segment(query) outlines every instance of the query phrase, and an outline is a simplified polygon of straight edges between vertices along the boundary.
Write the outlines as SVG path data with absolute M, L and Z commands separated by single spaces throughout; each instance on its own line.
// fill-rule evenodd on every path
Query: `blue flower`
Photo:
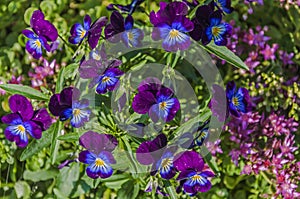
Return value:
M 81 136 L 79 141 L 82 146 L 88 150 L 80 152 L 79 157 L 79 161 L 88 165 L 87 169 L 86 167 L 86 172 L 88 176 L 94 179 L 99 178 L 107 178 L 111 176 L 113 172 L 111 165 L 116 163 L 116 161 L 111 153 L 114 149 L 118 143 L 116 139 L 112 135 L 104 134 L 99 134 L 95 132 L 89 131 Z
M 219 11 L 215 11 L 210 17 L 210 22 L 209 26 L 205 29 L 205 34 L 203 38 L 202 39 L 203 44 L 205 45 L 207 44 L 213 39 L 216 45 L 221 46 L 223 46 L 227 44 L 227 39 L 231 34 L 232 26 L 227 23 L 221 23 L 222 17 L 221 12 Z
M 124 74 L 125 73 L 117 68 L 110 68 L 106 70 L 103 75 L 100 76 L 98 80 L 98 85 L 96 88 L 96 92 L 99 94 L 103 94 L 107 92 L 107 91 L 111 91 L 115 89 L 119 82 L 119 81 L 118 77 Z
M 162 39 L 162 46 L 165 50 L 170 51 L 185 50 L 189 47 L 191 42 L 190 37 L 186 34 L 193 30 L 194 26 L 193 22 L 189 20 L 186 16 L 188 11 L 188 8 L 186 4 L 182 2 L 173 2 L 168 4 L 164 2 L 160 2 L 160 9 L 156 14 L 153 10 L 150 14 L 150 21 L 154 26 L 155 28 L 152 33 L 152 37 L 154 40 L 158 40 Z
M 79 23 L 75 23 L 72 27 L 70 32 L 71 34 L 71 36 L 69 38 L 69 42 L 73 44 L 77 44 L 81 42 L 88 34 L 88 32 L 90 29 L 91 23 L 91 19 L 89 15 L 85 15 L 84 20 L 83 26 Z
M 48 43 L 47 42 L 46 38 L 43 36 L 39 36 L 35 34 L 32 31 L 28 30 L 23 30 L 22 33 L 24 35 L 29 38 L 29 39 L 26 44 L 26 49 L 35 59 L 39 59 L 42 55 L 42 48 L 46 49 L 46 51 L 50 52 L 50 47 Z
M 50 112 L 55 116 L 59 116 L 60 121 L 65 121 L 69 119 L 71 120 L 71 125 L 76 128 L 82 127 L 85 123 L 89 121 L 89 117 L 91 113 L 92 112 L 88 109 L 89 103 L 88 99 L 83 99 L 79 101 L 80 91 L 75 88 L 69 87 L 64 89 L 63 89 L 61 93 L 59 94 L 55 94 L 50 98 L 49 107 Z
M 140 114 L 144 114 L 148 113 L 153 122 L 158 122 L 161 118 L 164 122 L 168 122 L 173 120 L 177 112 L 180 108 L 180 104 L 177 98 L 173 97 L 174 94 L 172 90 L 168 88 L 163 86 L 160 81 L 156 78 L 148 78 L 141 82 L 138 88 L 138 92 L 133 99 L 132 106 L 134 111 Z

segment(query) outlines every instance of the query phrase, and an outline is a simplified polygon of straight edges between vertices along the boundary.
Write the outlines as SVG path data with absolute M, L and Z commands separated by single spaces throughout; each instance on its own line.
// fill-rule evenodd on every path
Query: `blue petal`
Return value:
M 21 124 L 17 125 L 9 126 L 5 129 L 4 135 L 5 133 L 5 136 L 9 141 L 16 142 L 17 146 L 22 147 L 23 147 L 27 146 L 28 142 L 28 138 L 27 136 L 25 127 Z M 24 130 L 22 133 L 17 126 L 22 125 L 24 129 Z
M 175 172 L 173 164 L 173 160 L 174 158 L 172 153 L 171 152 L 167 152 L 165 153 L 164 153 L 161 159 L 157 162 L 156 167 L 160 172 L 161 177 L 165 179 L 170 179 L 175 176 L 176 172 Z
M 72 117 L 72 108 L 67 108 L 63 110 L 60 114 L 60 121 L 64 121 L 67 120 Z
M 89 121 L 89 117 L 91 113 L 91 111 L 89 110 L 77 109 L 73 109 L 72 112 L 71 125 L 76 128 L 82 127 L 84 124 L 85 123 Z
M 88 176 L 95 179 L 96 178 L 100 177 L 103 178 L 107 178 L 111 176 L 113 172 L 113 170 L 111 166 L 110 167 L 111 158 L 112 157 L 108 157 L 108 153 L 109 153 L 109 156 L 112 156 L 110 152 L 107 153 L 101 152 L 103 153 L 100 153 L 93 163 L 88 166 L 86 170 Z
M 87 150 L 80 152 L 79 157 L 79 161 L 86 164 L 92 164 L 94 163 L 96 159 L 96 155 L 95 154 L 90 152 Z

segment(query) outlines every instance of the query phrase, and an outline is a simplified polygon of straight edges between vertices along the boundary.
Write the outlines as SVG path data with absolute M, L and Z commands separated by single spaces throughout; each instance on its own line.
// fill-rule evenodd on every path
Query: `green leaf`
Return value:
M 209 44 L 205 46 L 201 45 L 204 49 L 220 58 L 237 67 L 245 70 L 249 70 L 249 69 L 245 63 L 236 55 L 230 50 L 227 47 L 223 46 L 218 46 L 216 45 L 212 42 L 209 43 Z
M 57 137 L 57 140 L 71 142 L 80 140 L 79 139 L 79 133 L 68 133 L 64 135 L 62 135 Z
M 41 139 L 36 140 L 32 140 L 22 153 L 20 157 L 20 161 L 23 161 L 38 153 L 39 152 L 45 147 L 49 146 L 51 142 L 51 139 L 53 131 L 55 125 L 52 125 L 49 129 L 43 132 Z
M 55 178 L 57 176 L 58 172 L 58 170 L 45 170 L 33 171 L 25 170 L 24 175 L 23 173 L 24 180 L 29 180 L 35 182 L 44 181 Z
M 43 100 L 48 101 L 49 99 L 50 98 L 46 95 L 35 89 L 28 86 L 13 84 L 1 84 L 0 87 L 1 88 L 6 91 L 12 94 L 18 94 L 22 95 L 31 99 Z
M 25 199 L 30 198 L 31 189 L 27 182 L 23 181 L 20 181 L 16 182 L 16 183 L 14 187 L 17 197 L 17 198 L 21 198 Z
M 74 63 L 72 64 L 71 64 L 61 69 L 58 75 L 58 79 L 57 79 L 55 91 L 56 93 L 60 93 L 63 90 L 64 80 L 71 77 L 72 75 L 73 77 L 76 70 L 77 69 L 79 64 L 78 63 Z
M 134 199 L 138 196 L 139 190 L 139 184 L 134 181 L 130 180 L 132 181 L 129 181 L 122 185 L 122 188 L 119 190 L 117 195 L 118 195 L 117 199 Z
M 164 180 L 163 183 L 166 189 L 167 193 L 168 193 L 170 198 L 172 199 L 176 199 L 177 198 L 176 194 L 177 196 L 176 191 L 175 189 L 170 182 L 166 180 Z
M 58 151 L 60 141 L 58 140 L 57 139 L 58 135 L 59 137 L 61 132 L 62 126 L 62 122 L 58 121 L 57 121 L 54 126 L 54 127 L 51 140 L 51 146 L 50 150 L 51 162 L 53 164 L 55 163 Z

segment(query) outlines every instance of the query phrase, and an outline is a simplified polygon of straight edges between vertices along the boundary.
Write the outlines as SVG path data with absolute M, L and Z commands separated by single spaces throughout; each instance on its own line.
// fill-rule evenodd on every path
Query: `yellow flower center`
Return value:
M 168 167 L 171 163 L 171 159 L 167 158 L 165 158 L 162 162 L 161 164 L 162 168 Z
M 219 35 L 220 31 L 220 28 L 218 27 L 213 27 L 212 30 L 212 34 L 215 36 Z
M 23 125 L 18 125 L 17 127 L 18 131 L 22 132 L 20 133 L 25 133 L 26 130 L 25 129 Z
M 86 32 L 84 29 L 82 32 L 81 30 L 80 38 L 83 38 L 85 36 Z
M 41 46 L 41 42 L 38 40 L 37 41 L 36 39 L 35 44 L 39 49 Z
M 194 175 L 193 177 L 192 175 L 192 180 L 195 181 L 202 179 L 203 178 L 199 175 Z
M 175 29 L 172 29 L 170 32 L 170 38 L 174 38 L 179 36 L 179 31 Z
M 80 109 L 76 109 L 76 107 L 73 111 L 73 115 L 76 116 L 80 115 L 81 111 Z
M 97 158 L 95 162 L 95 165 L 98 166 L 104 166 L 105 164 L 105 163 L 102 159 L 98 158 Z
M 236 106 L 240 105 L 239 104 L 239 101 L 237 97 L 233 97 L 232 99 L 232 103 Z
M 107 76 L 103 78 L 102 81 L 104 83 L 110 80 L 110 77 L 107 77 Z
M 134 36 L 132 32 L 128 32 L 127 35 L 129 40 L 133 40 Z
M 167 104 L 166 102 L 161 102 L 159 105 L 161 110 L 162 108 L 164 110 L 166 108 Z

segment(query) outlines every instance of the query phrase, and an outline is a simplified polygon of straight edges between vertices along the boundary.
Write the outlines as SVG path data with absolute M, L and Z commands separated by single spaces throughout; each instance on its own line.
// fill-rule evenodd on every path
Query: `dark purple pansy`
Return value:
M 97 84 L 96 91 L 99 94 L 103 94 L 109 91 L 111 91 L 115 89 L 119 83 L 119 77 L 123 75 L 125 73 L 124 72 L 117 68 L 115 68 L 122 64 L 121 60 L 115 59 L 108 59 L 103 45 L 102 45 L 100 50 L 93 50 L 90 55 L 90 59 L 86 60 L 82 62 L 79 69 L 80 75 L 81 78 L 88 79 L 92 79 L 89 85 L 89 88 L 93 88 Z
M 106 17 L 102 17 L 100 18 L 91 25 L 91 19 L 89 15 L 85 15 L 83 23 L 83 27 L 81 23 L 75 23 L 72 27 L 70 31 L 71 35 L 69 38 L 69 42 L 73 44 L 77 44 L 82 42 L 84 38 L 88 37 L 88 42 L 91 49 L 93 49 L 97 46 L 99 39 L 101 35 L 102 29 L 106 24 L 107 23 L 107 19 Z
M 22 147 L 27 146 L 28 142 L 28 133 L 32 137 L 36 139 L 40 139 L 42 135 L 42 131 L 46 130 L 50 127 L 51 123 L 51 118 L 48 112 L 44 108 L 34 111 L 32 105 L 28 99 L 21 95 L 15 94 L 9 98 L 9 105 L 12 112 L 11 114 L 6 115 L 1 118 L 2 122 L 9 125 L 4 132 L 5 136 L 8 140 L 12 142 L 16 142 L 17 146 Z
M 136 157 L 139 162 L 144 165 L 152 165 L 151 174 L 151 175 L 155 175 L 158 170 L 162 178 L 166 179 L 170 179 L 174 177 L 176 173 L 176 171 L 174 168 L 173 164 L 175 148 L 167 148 L 167 139 L 165 135 L 164 134 L 160 134 L 154 139 L 155 140 L 142 142 L 141 144 L 136 151 Z
M 211 184 L 208 178 L 210 177 L 214 177 L 214 175 L 211 171 L 207 170 L 204 170 L 204 162 L 201 156 L 197 153 L 193 151 L 186 151 L 175 156 L 174 166 L 180 173 L 178 177 L 177 178 L 179 181 L 185 192 L 191 195 L 195 195 L 198 192 L 206 192 L 211 188 Z
M 114 4 L 110 4 L 107 6 L 107 10 L 113 11 L 118 9 L 119 10 L 123 12 L 125 12 L 129 14 L 130 15 L 132 14 L 139 5 L 145 1 L 146 0 L 132 0 L 132 2 L 130 4 L 126 5 Z
M 42 48 L 49 52 L 50 51 L 50 47 L 48 43 L 47 44 L 48 41 L 53 42 L 57 39 L 58 35 L 57 29 L 56 29 L 54 25 L 49 22 L 49 21 L 44 19 L 44 14 L 39 10 L 35 10 L 37 11 L 34 11 L 30 20 L 30 25 L 34 32 L 31 31 L 26 29 L 22 31 L 22 34 L 29 38 L 29 39 L 26 44 L 26 49 L 35 59 L 39 59 L 42 55 Z
M 55 116 L 59 116 L 60 121 L 64 121 L 70 119 L 71 125 L 76 128 L 82 127 L 85 123 L 89 121 L 89 117 L 91 113 L 92 112 L 88 109 L 89 103 L 90 102 L 86 99 L 79 100 L 80 95 L 80 91 L 76 88 L 69 87 L 64 89 L 59 94 L 55 94 L 50 98 L 49 107 L 50 112 Z
M 88 131 L 81 136 L 79 140 L 80 145 L 87 149 L 87 150 L 80 152 L 79 157 L 79 161 L 88 165 L 87 169 L 86 167 L 86 172 L 88 176 L 94 179 L 99 178 L 107 178 L 111 176 L 113 172 L 111 165 L 117 163 L 113 156 L 111 152 L 114 150 L 118 143 L 115 137 L 111 135 L 107 134 L 100 134 L 92 131 Z
M 141 46 L 141 42 L 144 36 L 143 31 L 139 29 L 135 28 L 133 28 L 134 21 L 131 15 L 128 15 L 124 20 L 124 18 L 118 11 L 114 11 L 110 17 L 110 21 L 111 23 L 106 26 L 104 31 L 105 35 L 105 38 L 114 43 L 119 42 L 120 40 L 128 47 L 136 47 Z
M 240 112 L 245 113 L 250 111 L 251 109 L 251 105 L 249 93 L 247 89 L 243 88 L 238 88 L 237 90 L 235 83 L 232 81 L 228 83 L 226 89 L 226 95 L 228 102 L 228 106 L 229 112 L 233 115 L 237 117 L 240 117 Z
M 191 42 L 189 35 L 186 34 L 193 30 L 194 26 L 193 22 L 189 20 L 186 16 L 188 13 L 188 7 L 185 3 L 181 2 L 171 2 L 173 3 L 160 2 L 160 9 L 156 14 L 153 10 L 150 14 L 150 21 L 155 27 L 152 33 L 152 37 L 154 41 L 162 40 L 162 46 L 165 50 L 170 51 L 185 50 L 189 47 Z
M 177 112 L 180 108 L 180 104 L 177 98 L 173 97 L 174 94 L 172 90 L 162 85 L 160 81 L 156 78 L 148 78 L 141 82 L 138 88 L 138 92 L 133 99 L 132 107 L 134 111 L 140 114 L 144 114 L 148 113 L 153 122 L 158 122 L 161 118 L 164 122 L 168 122 L 173 120 Z

